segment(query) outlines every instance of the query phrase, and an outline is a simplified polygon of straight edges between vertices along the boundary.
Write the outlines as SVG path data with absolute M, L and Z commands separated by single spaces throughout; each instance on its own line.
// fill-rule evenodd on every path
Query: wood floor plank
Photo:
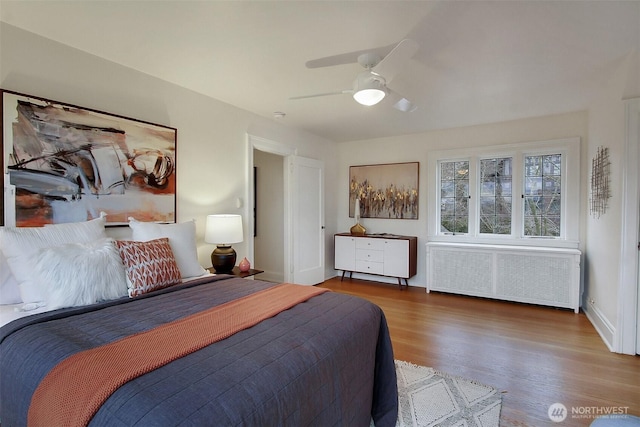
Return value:
M 430 367 L 455 375 L 476 380 L 499 389 L 503 394 L 501 426 L 588 426 L 593 420 L 594 412 L 617 410 L 640 416 L 640 357 L 611 353 L 584 314 L 567 310 L 439 293 L 426 293 L 423 288 L 410 287 L 402 291 L 396 286 L 370 281 L 334 278 L 319 285 L 334 291 L 358 296 L 372 301 L 383 309 L 389 325 L 395 358 Z M 557 402 L 566 406 L 569 413 L 567 419 L 561 423 L 553 423 L 547 415 L 549 406 Z

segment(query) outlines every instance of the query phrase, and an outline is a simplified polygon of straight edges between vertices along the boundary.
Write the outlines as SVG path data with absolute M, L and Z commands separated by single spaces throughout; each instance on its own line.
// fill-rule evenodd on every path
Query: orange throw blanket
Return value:
M 29 408 L 28 426 L 86 426 L 104 402 L 122 385 L 135 378 L 243 330 L 328 290 L 327 289 L 289 284 L 281 284 L 166 324 L 145 332 L 133 335 L 99 347 L 74 354 L 61 362 L 48 373 L 36 389 Z

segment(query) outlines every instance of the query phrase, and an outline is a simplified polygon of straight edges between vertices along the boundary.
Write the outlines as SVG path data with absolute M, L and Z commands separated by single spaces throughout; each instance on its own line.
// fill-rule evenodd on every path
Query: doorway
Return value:
M 324 280 L 324 165 L 322 161 L 297 156 L 295 148 L 248 134 L 247 203 L 245 213 L 251 238 L 255 228 L 257 239 L 248 238 L 247 253 L 250 260 L 259 260 L 253 264 L 255 268 L 271 272 L 273 276 L 270 280 L 309 285 L 317 284 Z M 274 200 L 259 200 L 255 197 L 264 190 L 266 197 Z M 254 169 L 256 158 L 263 163 L 262 169 Z M 281 228 L 281 232 L 272 233 L 266 227 Z M 257 243 L 268 249 L 258 249 L 262 253 L 256 254 Z M 263 218 L 268 212 L 279 218 Z M 279 168 L 281 172 L 282 187 L 277 177 Z M 267 238 L 263 239 L 264 233 L 270 233 Z M 281 273 L 279 265 L 284 265 Z M 265 281 L 270 276 L 264 275 Z M 271 179 L 271 187 L 267 184 Z
M 254 247 L 254 267 L 265 272 L 260 275 L 260 279 L 280 283 L 285 281 L 284 266 L 284 224 L 285 220 L 284 183 L 285 158 L 280 155 L 254 149 L 253 153 L 254 165 L 254 227 L 253 231 Z
M 249 238 L 247 242 L 247 256 L 255 268 L 266 271 L 257 278 L 264 280 L 293 283 L 289 255 L 291 248 L 290 237 L 291 221 L 290 208 L 291 200 L 287 167 L 287 159 L 295 153 L 295 149 L 279 143 L 252 135 L 248 135 L 247 203 L 246 210 Z M 274 234 L 270 227 L 282 229 L 280 234 Z M 280 216 L 276 218 L 270 218 L 269 214 Z M 256 243 L 260 245 L 256 256 Z

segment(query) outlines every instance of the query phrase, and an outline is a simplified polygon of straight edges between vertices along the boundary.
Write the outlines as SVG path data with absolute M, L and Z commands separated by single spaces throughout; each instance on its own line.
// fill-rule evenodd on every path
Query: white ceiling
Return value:
M 640 2 L 636 1 L 329 1 L 14 1 L 0 0 L 0 18 L 7 23 L 267 117 L 278 111 L 287 113 L 282 122 L 337 141 L 358 140 L 582 110 L 607 77 L 629 53 L 640 50 Z M 420 106 L 414 113 L 400 113 L 385 100 L 373 107 L 361 107 L 348 94 L 298 100 L 289 97 L 349 89 L 361 68 L 357 63 L 348 64 L 310 70 L 304 66 L 308 60 L 395 44 L 406 37 L 418 41 L 420 50 L 388 86 Z

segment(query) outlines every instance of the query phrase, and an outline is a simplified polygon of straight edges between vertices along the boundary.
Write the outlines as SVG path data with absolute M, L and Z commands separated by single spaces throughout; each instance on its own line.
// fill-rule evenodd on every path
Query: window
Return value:
M 430 240 L 439 241 L 453 240 L 464 242 L 504 242 L 517 239 L 520 244 L 544 245 L 557 241 L 559 246 L 569 246 L 577 244 L 579 232 L 580 169 L 579 138 L 459 150 L 452 150 L 430 153 L 430 159 L 436 172 L 435 180 L 429 182 L 429 199 L 437 202 L 439 209 L 434 218 L 429 218 L 429 230 Z M 562 240 L 572 241 L 565 244 Z
M 490 234 L 511 234 L 512 214 L 512 158 L 480 159 L 480 215 L 479 213 L 480 227 L 479 232 Z
M 474 197 L 479 199 L 478 214 L 478 234 L 511 235 L 513 219 L 512 175 L 513 157 L 500 157 L 478 160 L 479 177 L 477 189 L 470 189 L 469 168 L 469 161 L 440 161 L 440 215 L 441 231 L 445 233 L 469 233 L 470 201 Z M 522 197 L 524 208 L 524 236 L 551 237 L 559 237 L 561 233 L 561 213 L 562 154 L 557 154 L 524 156 L 523 180 L 524 186 Z
M 469 192 L 469 161 L 461 161 L 457 162 L 441 162 L 440 205 L 441 231 L 447 233 L 466 233 L 468 230 L 468 217 L 469 212 L 468 208 Z
M 551 155 L 531 156 L 525 156 L 525 175 L 523 199 L 524 203 L 524 235 L 529 236 L 559 237 L 561 233 L 561 198 L 562 194 L 561 187 L 562 177 L 561 172 L 562 154 L 552 154 Z

